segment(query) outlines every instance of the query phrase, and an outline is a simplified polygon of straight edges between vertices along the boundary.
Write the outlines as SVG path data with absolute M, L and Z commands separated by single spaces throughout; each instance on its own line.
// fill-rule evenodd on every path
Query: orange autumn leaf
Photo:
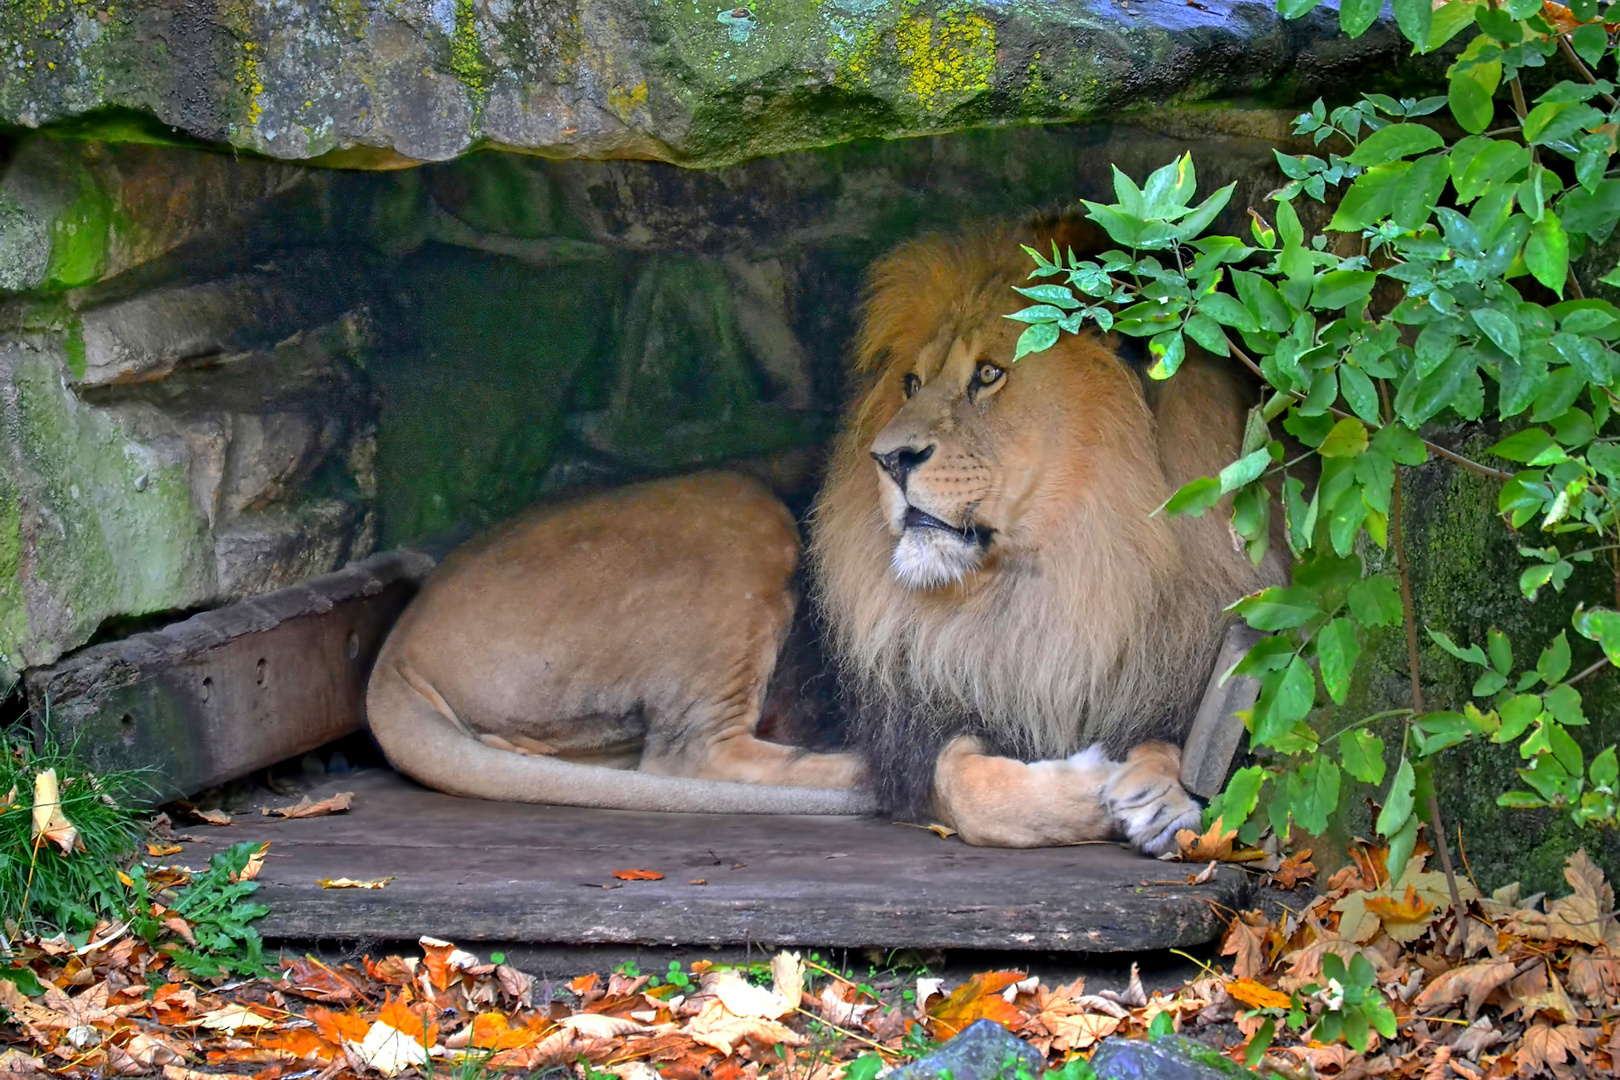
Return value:
M 568 984 L 569 989 L 575 994 L 583 996 L 597 989 L 600 981 L 599 975 L 589 974 L 574 978 Z
M 376 1017 L 378 1021 L 414 1039 L 426 1050 L 436 1044 L 439 1027 L 434 1021 L 435 1007 L 426 1003 L 406 1004 L 404 998 L 389 1000 Z
M 181 853 L 183 850 L 183 846 L 178 844 L 169 844 L 165 845 L 153 844 L 147 844 L 146 846 L 149 856 L 159 858 Z
M 1311 849 L 1305 849 L 1286 858 L 1283 863 L 1273 874 L 1273 882 L 1278 888 L 1291 890 L 1301 883 L 1314 877 L 1317 869 L 1310 859 L 1312 853 Z
M 340 1047 L 345 1041 L 363 1041 L 370 1028 L 370 1023 L 356 1013 L 338 1013 L 316 1006 L 312 1006 L 305 1012 L 305 1018 L 316 1024 L 316 1030 L 321 1038 L 335 1047 Z
M 1217 817 L 1208 830 L 1201 835 L 1191 829 L 1179 830 L 1176 836 L 1182 858 L 1188 861 L 1199 862 L 1228 859 L 1233 851 L 1233 843 L 1237 835 L 1237 829 L 1225 830 L 1223 818 Z
M 941 1040 L 948 1040 L 977 1020 L 988 1019 L 1010 1030 L 1016 1030 L 1025 1023 L 1025 1014 L 1002 997 L 1001 992 L 1026 977 L 1024 973 L 1015 971 L 979 973 L 954 990 L 948 998 L 928 1011 L 934 1033 Z
M 1408 884 L 1403 897 L 1397 900 L 1394 896 L 1376 895 L 1367 897 L 1363 902 L 1366 909 L 1378 916 L 1384 924 L 1416 924 L 1426 922 L 1435 910 L 1433 905 L 1418 895 L 1413 885 Z
M 524 1048 L 539 1040 L 542 1032 L 539 1027 L 524 1026 L 512 1027 L 506 1015 L 498 1012 L 489 1012 L 476 1015 L 473 1022 L 473 1028 L 468 1045 L 474 1049 L 494 1052 Z
M 338 1048 L 334 1043 L 324 1039 L 315 1031 L 304 1027 L 287 1030 L 276 1030 L 265 1033 L 260 1039 L 259 1045 L 265 1049 L 295 1060 L 312 1060 L 324 1062 L 330 1061 Z
M 1272 989 L 1252 979 L 1239 978 L 1226 986 L 1227 993 L 1235 999 L 1253 1008 L 1288 1008 L 1292 1000 L 1289 996 Z
M 662 880 L 665 875 L 659 872 L 639 869 L 625 869 L 613 871 L 612 876 L 617 879 L 628 881 L 643 881 Z

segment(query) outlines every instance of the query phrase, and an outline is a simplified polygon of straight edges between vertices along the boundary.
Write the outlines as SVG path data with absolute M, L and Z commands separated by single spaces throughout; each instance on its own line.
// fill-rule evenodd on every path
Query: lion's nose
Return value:
M 923 448 L 903 447 L 884 453 L 873 452 L 872 456 L 880 466 L 896 483 L 901 489 L 905 489 L 907 479 L 911 472 L 929 459 L 933 455 L 935 448 L 932 444 Z

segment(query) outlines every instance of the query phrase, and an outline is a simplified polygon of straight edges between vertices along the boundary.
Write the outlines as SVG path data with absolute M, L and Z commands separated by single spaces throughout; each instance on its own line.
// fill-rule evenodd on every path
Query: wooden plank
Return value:
M 188 795 L 305 752 L 361 729 L 366 679 L 384 636 L 434 563 L 427 555 L 404 550 L 386 553 L 331 574 L 199 615 L 156 631 L 80 651 L 57 664 L 28 673 L 26 683 L 35 723 L 63 742 L 76 743 L 96 769 L 147 769 L 146 779 L 163 799 Z
M 204 839 L 182 858 L 192 866 L 230 842 L 270 840 L 259 897 L 272 908 L 260 930 L 273 938 L 409 940 L 425 933 L 451 940 L 567 944 L 785 945 L 1040 950 L 1093 953 L 1183 947 L 1213 940 L 1225 924 L 1221 912 L 1243 902 L 1246 875 L 1228 866 L 1203 886 L 1182 885 L 1190 868 L 1141 858 L 1114 844 L 1015 851 L 975 848 L 921 829 L 866 819 L 737 815 L 659 815 L 465 800 L 427 791 L 384 769 L 324 781 L 310 796 L 354 791 L 354 810 L 325 818 L 284 821 L 262 818 L 250 807 L 231 828 L 197 829 Z M 322 889 L 319 878 L 394 879 L 382 890 Z M 661 881 L 617 882 L 611 874 L 627 868 L 663 872 Z

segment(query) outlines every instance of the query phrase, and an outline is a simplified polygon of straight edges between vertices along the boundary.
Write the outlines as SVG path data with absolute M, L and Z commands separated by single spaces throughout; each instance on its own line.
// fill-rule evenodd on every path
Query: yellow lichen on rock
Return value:
M 904 16 L 896 26 L 896 44 L 901 62 L 909 74 L 909 87 L 924 110 L 931 111 L 959 103 L 954 99 L 988 90 L 995 66 L 996 38 L 994 24 L 979 14 L 945 11 L 934 17 L 918 15 Z

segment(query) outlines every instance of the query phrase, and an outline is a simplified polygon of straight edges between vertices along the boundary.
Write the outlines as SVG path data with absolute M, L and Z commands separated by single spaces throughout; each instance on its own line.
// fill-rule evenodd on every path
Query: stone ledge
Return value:
M 1007 123 L 1063 122 L 1177 103 L 1265 94 L 1296 100 L 1397 68 L 1406 50 L 1388 19 L 1354 42 L 1340 34 L 1333 4 L 1293 22 L 1282 21 L 1269 0 L 1210 0 L 1195 7 L 1178 0 L 1054 0 L 1036 5 L 964 0 L 754 0 L 737 7 L 635 0 L 395 0 L 391 3 L 176 5 L 165 0 L 126 0 L 107 11 L 80 4 L 9 5 L 0 15 L 0 122 L 32 127 L 69 120 L 94 131 L 97 110 L 134 108 L 181 134 L 281 158 L 357 167 L 396 167 L 493 146 L 561 158 L 645 158 L 707 168 L 755 156 L 875 136 L 892 137 Z
M 79 745 L 94 768 L 149 769 L 146 780 L 160 797 L 185 796 L 310 750 L 360 729 L 369 667 L 389 628 L 435 562 L 426 554 L 406 549 L 380 554 L 339 571 L 213 611 L 204 612 L 164 629 L 85 649 L 56 664 L 27 673 L 25 680 L 37 733 Z

